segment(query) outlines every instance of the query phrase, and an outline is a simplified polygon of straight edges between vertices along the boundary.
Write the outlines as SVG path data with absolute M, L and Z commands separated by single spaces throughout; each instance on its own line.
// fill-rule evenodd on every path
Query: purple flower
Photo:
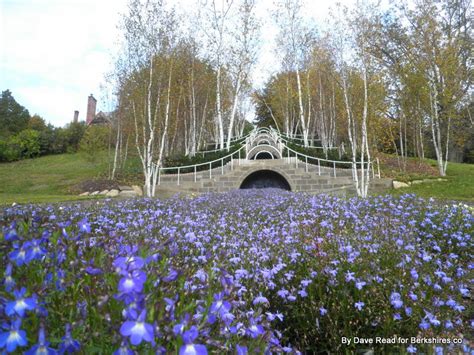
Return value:
M 134 353 L 128 346 L 127 342 L 125 340 L 123 341 L 122 342 L 120 348 L 113 353 L 113 355 L 134 355 Z
M 14 280 L 11 275 L 12 271 L 12 264 L 10 263 L 6 266 L 5 275 L 4 284 L 7 291 L 11 291 L 15 285 L 16 284 Z
M 27 344 L 26 331 L 19 329 L 21 325 L 21 318 L 17 318 L 11 325 L 9 331 L 4 332 L 0 333 L 0 349 L 6 347 L 7 352 L 13 352 L 19 346 L 24 346 Z
M 411 344 L 411 345 L 407 347 L 407 352 L 410 353 L 415 353 L 417 352 L 417 348 L 415 347 Z
M 361 301 L 358 301 L 360 302 L 356 302 L 354 305 L 356 309 L 357 308 L 360 312 L 362 309 L 365 305 L 365 303 Z
M 65 336 L 62 337 L 62 341 L 60 344 L 59 352 L 62 353 L 68 352 L 69 353 L 73 353 L 79 350 L 80 348 L 80 344 L 77 340 L 73 339 L 71 333 L 70 325 L 68 322 L 65 327 Z
M 17 232 L 14 225 L 12 225 L 10 229 L 5 233 L 5 240 L 8 241 L 14 241 L 19 239 L 18 236 Z
M 390 302 L 392 306 L 396 309 L 398 309 L 402 307 L 403 305 L 403 301 L 401 300 L 401 296 L 400 294 L 396 292 L 392 292 L 391 296 L 390 297 Z
M 178 275 L 178 271 L 172 268 L 171 267 L 167 276 L 163 277 L 163 281 L 167 282 L 171 282 L 177 279 L 179 274 Z
M 14 315 L 15 313 L 21 317 L 23 317 L 26 311 L 30 311 L 35 309 L 37 304 L 35 297 L 24 298 L 26 292 L 26 288 L 22 287 L 20 291 L 16 290 L 14 292 L 15 300 L 7 303 L 5 311 L 8 316 Z
M 269 302 L 268 299 L 263 296 L 262 296 L 261 292 L 260 295 L 256 297 L 253 301 L 253 305 L 263 304 L 267 304 L 268 306 Z
M 430 323 L 426 322 L 425 318 L 424 320 L 423 318 L 422 323 L 421 321 L 419 325 L 420 329 L 425 330 L 426 330 L 430 327 Z
M 146 275 L 144 271 L 138 270 L 134 270 L 130 273 L 125 277 L 124 277 L 119 281 L 118 290 L 123 293 L 137 292 L 138 293 L 142 292 L 144 283 L 146 282 Z
M 20 248 L 13 251 L 9 254 L 10 260 L 16 264 L 17 266 L 21 266 L 25 264 L 28 264 L 30 260 L 27 257 L 27 250 L 24 243 Z
M 91 226 L 88 222 L 86 218 L 83 218 L 78 224 L 78 225 L 80 232 L 87 233 L 91 233 Z
M 207 350 L 205 346 L 201 344 L 194 344 L 195 339 L 199 336 L 199 332 L 196 326 L 192 326 L 189 330 L 184 332 L 182 336 L 184 344 L 179 351 L 179 355 L 207 355 Z
M 325 307 L 320 307 L 319 309 L 321 317 L 322 316 L 323 316 L 327 314 L 328 313 L 327 309 L 323 308 Z
M 44 328 L 40 327 L 38 338 L 38 344 L 35 345 L 27 351 L 26 350 L 25 355 L 54 355 L 58 353 L 55 349 L 48 347 L 49 343 L 45 339 Z
M 214 295 L 214 301 L 211 305 L 210 310 L 210 312 L 215 314 L 217 313 L 221 315 L 221 316 L 229 312 L 231 308 L 231 306 L 229 302 L 223 300 L 223 293 L 219 293 Z
M 120 329 L 121 335 L 126 337 L 129 336 L 131 344 L 136 345 L 140 344 L 143 340 L 149 342 L 153 342 L 154 336 L 154 330 L 152 325 L 145 322 L 146 315 L 146 311 L 143 310 L 136 321 L 127 321 L 123 323 Z
M 237 344 L 236 347 L 236 354 L 239 355 L 247 355 L 248 353 L 248 348 L 245 346 L 241 346 Z

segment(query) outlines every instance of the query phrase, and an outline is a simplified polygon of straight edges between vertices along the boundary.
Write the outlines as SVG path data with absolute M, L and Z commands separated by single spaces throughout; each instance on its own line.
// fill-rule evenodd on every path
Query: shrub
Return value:
M 94 125 L 88 127 L 83 136 L 80 142 L 80 151 L 85 153 L 89 160 L 94 161 L 97 156 L 97 152 L 107 149 L 109 141 L 110 128 L 106 126 L 98 126 Z

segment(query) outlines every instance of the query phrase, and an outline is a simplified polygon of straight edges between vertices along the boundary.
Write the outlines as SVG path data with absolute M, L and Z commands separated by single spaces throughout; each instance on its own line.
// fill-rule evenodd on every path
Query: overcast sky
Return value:
M 88 95 L 92 93 L 98 100 L 98 110 L 110 110 L 107 104 L 106 95 L 100 87 L 104 82 L 104 75 L 112 68 L 113 56 L 116 52 L 119 33 L 117 27 L 121 13 L 125 13 L 127 0 L 0 0 L 0 90 L 10 90 L 17 101 L 28 109 L 31 115 L 37 113 L 49 122 L 60 127 L 72 120 L 74 110 L 79 110 L 79 119 L 84 121 Z M 276 67 L 275 57 L 272 51 L 272 45 L 276 30 L 268 17 L 273 6 L 273 0 L 258 0 L 258 16 L 265 16 L 262 34 L 262 51 L 257 69 L 254 74 L 254 81 L 260 85 Z M 320 25 L 328 15 L 329 6 L 335 2 L 328 0 L 309 0 L 305 15 L 314 18 Z M 171 1 L 167 1 L 180 5 L 192 2 L 185 0 Z M 353 0 L 347 0 L 342 3 L 353 3 Z

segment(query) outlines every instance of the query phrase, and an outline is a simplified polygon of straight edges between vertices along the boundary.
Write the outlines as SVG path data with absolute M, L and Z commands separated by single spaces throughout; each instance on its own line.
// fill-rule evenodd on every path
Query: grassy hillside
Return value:
M 106 157 L 106 153 L 101 153 L 96 157 L 95 162 L 88 161 L 85 156 L 79 153 L 74 154 L 68 154 L 54 155 L 31 159 L 10 163 L 4 163 L 0 164 L 0 204 L 10 204 L 14 202 L 20 203 L 33 202 L 50 202 L 72 200 L 80 199 L 76 194 L 72 194 L 69 189 L 76 184 L 88 179 L 93 179 L 102 176 L 107 173 L 108 163 Z
M 474 202 L 474 164 L 464 164 L 448 162 L 446 181 L 438 181 L 438 175 L 436 178 L 432 177 L 432 182 L 425 182 L 396 190 L 392 190 L 391 194 L 398 195 L 406 193 L 414 193 L 424 198 L 432 197 L 445 200 L 458 200 Z M 405 179 L 400 179 L 407 181 L 423 178 L 424 176 L 416 173 L 414 174 L 408 174 Z M 436 161 L 432 160 L 426 160 L 431 165 L 436 167 Z

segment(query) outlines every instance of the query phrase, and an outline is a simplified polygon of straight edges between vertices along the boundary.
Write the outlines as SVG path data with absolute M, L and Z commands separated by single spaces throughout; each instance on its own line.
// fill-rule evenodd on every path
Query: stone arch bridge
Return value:
M 342 195 L 355 195 L 352 163 L 345 161 L 333 161 L 304 155 L 288 147 L 286 139 L 276 131 L 268 128 L 261 128 L 251 132 L 245 139 L 243 146 L 238 150 L 212 162 L 189 166 L 160 168 L 157 191 L 202 193 L 209 192 L 224 192 L 236 189 L 274 187 L 297 192 L 322 193 L 328 193 Z M 381 190 L 391 187 L 391 180 L 379 178 L 375 172 L 372 175 L 371 190 Z

